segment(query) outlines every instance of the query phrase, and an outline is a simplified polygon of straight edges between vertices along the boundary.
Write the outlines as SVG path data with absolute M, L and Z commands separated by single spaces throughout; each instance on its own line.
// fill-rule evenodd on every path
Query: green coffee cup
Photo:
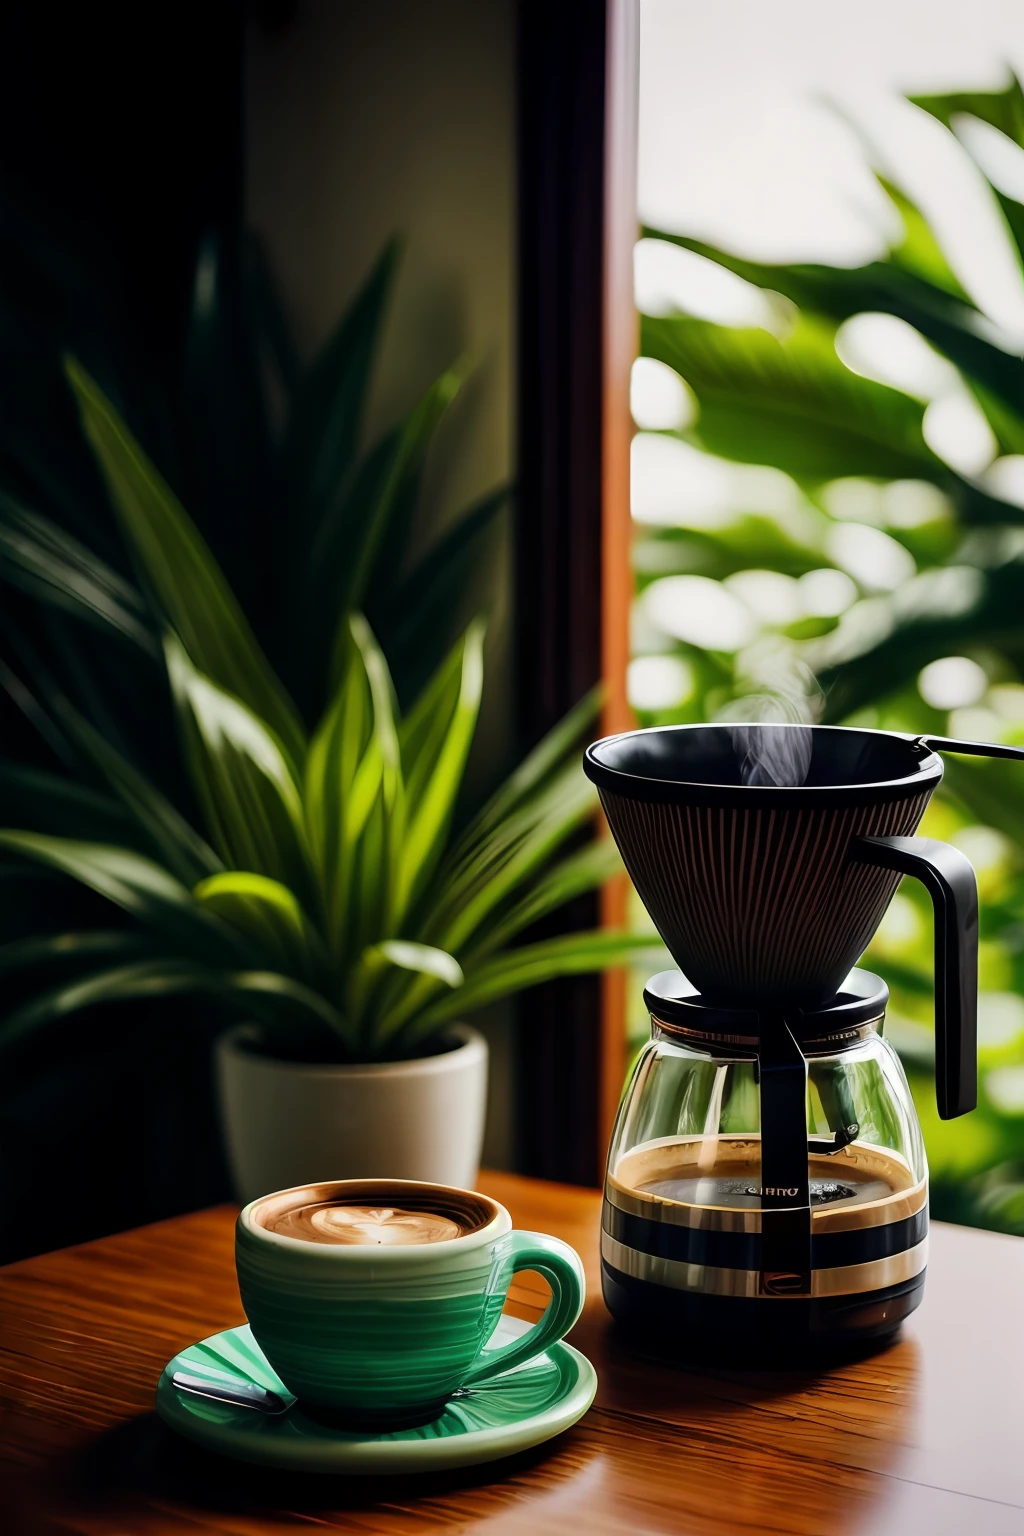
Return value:
M 331 1182 L 262 1197 L 244 1208 L 236 1226 L 236 1263 L 241 1297 L 254 1337 L 283 1383 L 305 1404 L 328 1409 L 358 1425 L 395 1426 L 434 1418 L 455 1391 L 477 1385 L 542 1352 L 570 1329 L 582 1310 L 586 1286 L 581 1261 L 570 1245 L 545 1234 L 513 1231 L 510 1215 L 499 1203 L 481 1194 L 438 1185 L 389 1180 Z M 551 1284 L 552 1300 L 540 1320 L 521 1337 L 500 1349 L 484 1350 L 496 1326 L 513 1274 L 523 1270 L 537 1271 Z

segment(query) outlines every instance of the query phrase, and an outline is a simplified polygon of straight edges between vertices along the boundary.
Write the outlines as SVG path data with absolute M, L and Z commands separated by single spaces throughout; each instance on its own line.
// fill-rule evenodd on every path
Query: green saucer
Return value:
M 598 1385 L 595 1369 L 581 1353 L 563 1343 L 452 1400 L 437 1419 L 426 1425 L 387 1433 L 336 1431 L 306 1416 L 298 1405 L 278 1417 L 221 1403 L 174 1388 L 171 1375 L 178 1370 L 216 1382 L 250 1382 L 271 1390 L 291 1404 L 295 1404 L 245 1325 L 222 1332 L 187 1348 L 166 1365 L 157 1388 L 156 1405 L 159 1415 L 173 1430 L 207 1448 L 233 1458 L 270 1466 L 353 1475 L 424 1472 L 460 1467 L 508 1456 L 540 1444 L 574 1424 L 590 1407 Z M 488 1347 L 501 1347 L 524 1332 L 529 1325 L 502 1315 Z

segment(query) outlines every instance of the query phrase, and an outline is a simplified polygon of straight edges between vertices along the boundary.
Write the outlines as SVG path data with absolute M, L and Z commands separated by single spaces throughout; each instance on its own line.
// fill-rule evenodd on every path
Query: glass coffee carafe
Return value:
M 733 1014 L 731 1035 L 659 1019 L 667 999 L 658 996 L 658 977 L 645 993 L 652 1006 L 652 1037 L 640 1055 L 616 1125 L 609 1158 L 612 1178 L 643 1187 L 653 1196 L 702 1206 L 758 1208 L 761 1187 L 760 1102 L 756 1056 L 744 1043 L 741 1014 Z M 884 1195 L 919 1183 L 926 1175 L 920 1127 L 900 1059 L 882 1035 L 887 989 L 878 977 L 856 970 L 840 995 L 876 1016 L 816 1038 L 804 1036 L 803 1049 L 808 1065 L 806 1125 L 811 1163 L 811 1202 L 816 1211 L 875 1202 Z
M 677 971 L 651 980 L 644 994 L 652 1017 L 652 1037 L 641 1053 L 621 1105 L 609 1153 L 602 1234 L 603 1284 L 610 1309 L 628 1321 L 685 1331 L 691 1339 L 721 1326 L 734 1340 L 748 1329 L 764 1334 L 877 1335 L 892 1330 L 919 1300 L 926 1260 L 927 1212 L 926 1160 L 920 1128 L 901 1063 L 882 1033 L 888 990 L 877 976 L 855 969 L 829 1006 L 802 1016 L 798 1042 L 807 1065 L 804 1111 L 798 1124 L 811 1218 L 785 1209 L 797 1190 L 776 1185 L 762 1158 L 763 1044 L 760 1058 L 757 1012 L 706 1004 Z

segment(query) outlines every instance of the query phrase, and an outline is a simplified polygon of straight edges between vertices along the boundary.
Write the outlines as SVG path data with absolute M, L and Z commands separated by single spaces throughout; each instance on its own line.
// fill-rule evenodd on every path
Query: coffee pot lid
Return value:
M 733 1004 L 719 1004 L 704 998 L 679 970 L 666 970 L 651 978 L 644 989 L 644 999 L 648 1009 L 659 1021 L 697 1032 L 757 1034 L 764 1028 L 769 1016 L 784 1013 L 787 1024 L 806 1038 L 857 1027 L 876 1020 L 884 1014 L 890 991 L 879 975 L 854 967 L 839 990 L 828 1002 L 816 1007 L 781 1010 L 776 1006 L 762 1013 L 756 1008 Z

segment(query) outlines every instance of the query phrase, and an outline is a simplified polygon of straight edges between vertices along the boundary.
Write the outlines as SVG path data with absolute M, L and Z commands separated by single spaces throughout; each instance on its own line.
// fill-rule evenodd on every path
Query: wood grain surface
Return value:
M 504 1536 L 670 1533 L 674 1536 L 924 1536 L 1020 1536 L 1024 1529 L 1024 1242 L 951 1227 L 935 1227 L 925 1302 L 896 1344 L 871 1357 L 819 1373 L 693 1372 L 636 1351 L 616 1334 L 601 1302 L 597 1263 L 599 1197 L 591 1192 L 491 1174 L 481 1185 L 508 1206 L 517 1226 L 557 1233 L 585 1255 L 591 1296 L 571 1340 L 594 1360 L 601 1378 L 596 1405 L 578 1426 L 539 1451 L 458 1474 L 381 1482 L 274 1474 L 217 1459 L 173 1438 L 151 1411 L 155 1385 L 164 1362 L 191 1341 L 242 1320 L 232 1261 L 233 1210 L 219 1207 L 0 1269 L 0 1528 L 13 1536 L 73 1532 L 88 1536 L 246 1536 L 314 1530 L 369 1533 L 468 1532 Z M 509 1310 L 534 1317 L 544 1303 L 544 1284 L 528 1275 L 515 1288 Z

